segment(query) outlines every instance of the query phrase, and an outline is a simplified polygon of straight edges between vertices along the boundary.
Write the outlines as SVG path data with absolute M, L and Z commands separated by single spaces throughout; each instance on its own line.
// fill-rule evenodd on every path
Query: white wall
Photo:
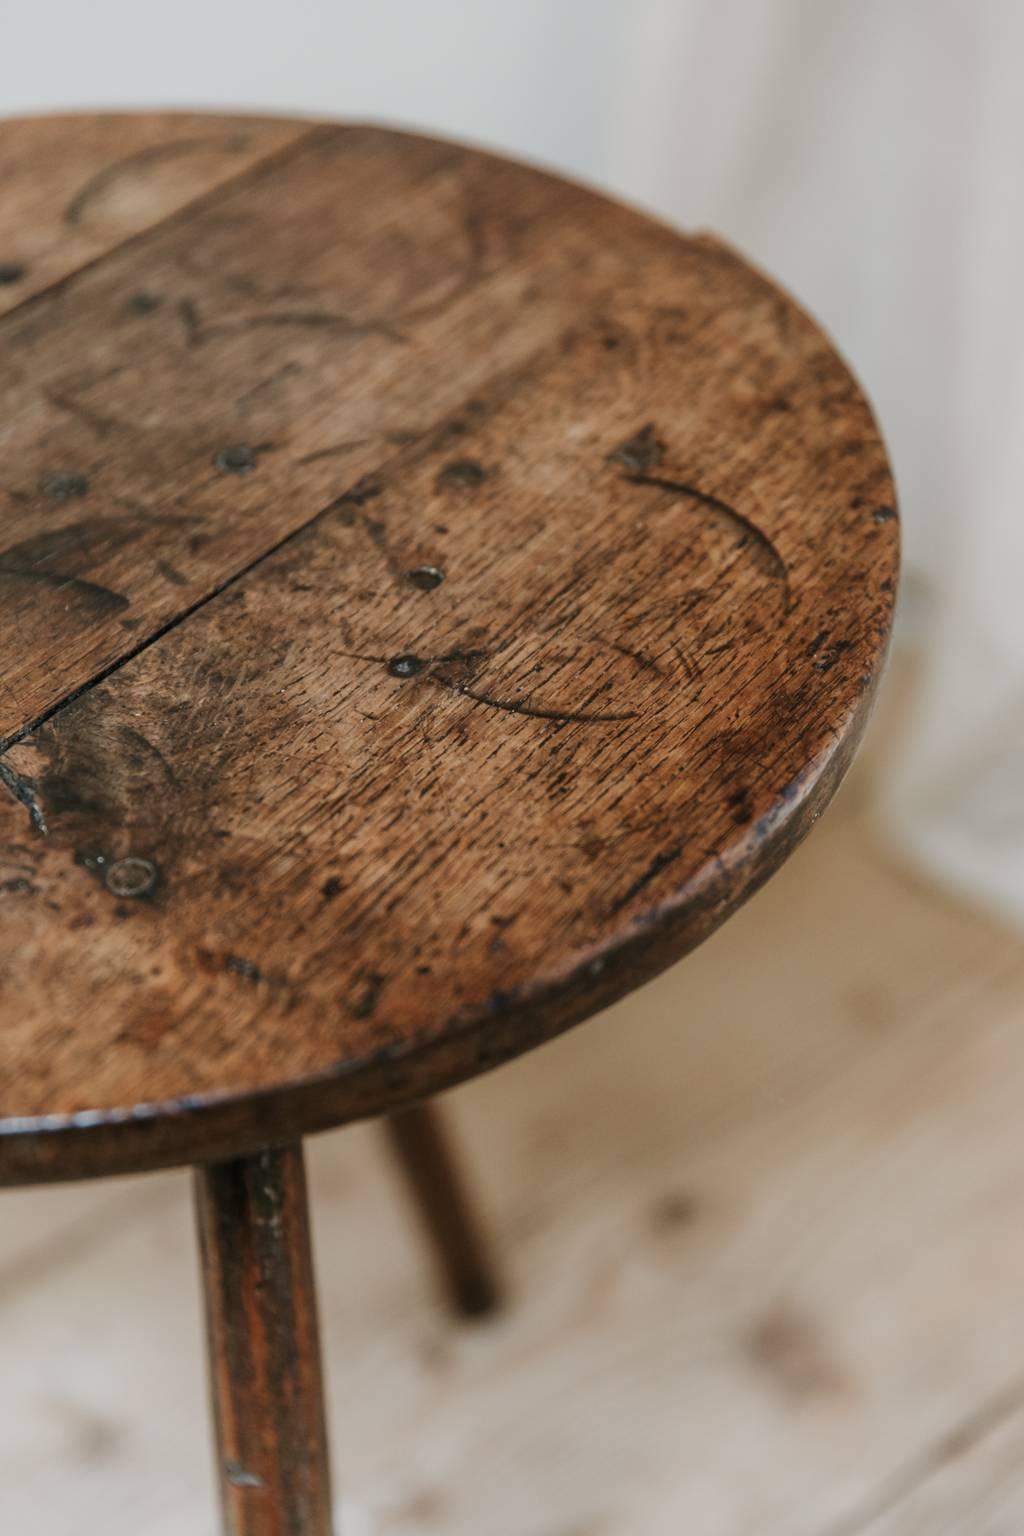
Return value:
M 608 101 L 615 67 L 615 36 L 629 9 L 618 0 L 306 0 L 76 0 L 0 0 L 0 113 L 9 114 L 70 105 L 199 105 L 371 117 L 468 137 L 557 163 L 585 176 L 602 174 Z

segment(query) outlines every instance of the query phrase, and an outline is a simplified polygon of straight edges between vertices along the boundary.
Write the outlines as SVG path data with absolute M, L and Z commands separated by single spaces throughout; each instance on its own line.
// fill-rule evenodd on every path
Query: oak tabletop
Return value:
M 76 1177 L 221 1157 L 392 1108 L 496 1065 L 596 1012 L 700 943 L 778 867 L 827 804 L 855 750 L 885 655 L 898 569 L 898 525 L 886 454 L 864 396 L 826 337 L 792 300 L 714 237 L 686 237 L 582 187 L 473 149 L 364 125 L 162 114 L 40 118 L 0 124 L 0 843 L 0 1183 Z

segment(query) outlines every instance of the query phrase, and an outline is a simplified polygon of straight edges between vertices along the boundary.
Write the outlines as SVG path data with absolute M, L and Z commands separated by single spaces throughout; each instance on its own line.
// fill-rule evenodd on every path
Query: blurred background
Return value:
M 905 584 L 889 682 L 862 762 L 822 828 L 767 890 L 693 958 L 579 1034 L 448 1097 L 509 1279 L 508 1309 L 484 1329 L 458 1328 L 439 1307 L 373 1127 L 323 1139 L 313 1152 L 320 1263 L 344 1533 L 487 1532 L 491 1536 L 771 1536 L 1014 1532 L 1024 1529 L 1023 1145 L 1017 1128 L 1024 1050 L 1024 634 L 1024 428 L 1024 6 L 1015 0 L 378 0 L 371 7 L 317 0 L 181 0 L 171 9 L 118 0 L 0 0 L 0 115 L 115 106 L 197 106 L 374 119 L 474 141 L 584 179 L 689 229 L 714 228 L 783 283 L 828 327 L 875 403 L 897 471 L 906 536 Z M 2 1196 L 0 1513 L 9 1529 L 214 1532 L 186 1180 L 166 1178 Z

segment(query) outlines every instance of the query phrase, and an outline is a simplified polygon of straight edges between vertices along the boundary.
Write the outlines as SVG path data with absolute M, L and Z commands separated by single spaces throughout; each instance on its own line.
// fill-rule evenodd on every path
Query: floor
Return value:
M 689 961 L 572 1036 L 447 1097 L 451 1121 L 472 1160 L 510 1294 L 503 1315 L 487 1325 L 456 1326 L 444 1315 L 383 1141 L 371 1125 L 320 1138 L 310 1152 L 342 1536 L 1007 1536 L 1024 1531 L 1024 958 L 1019 939 L 905 874 L 874 845 L 863 813 L 871 769 L 863 769 L 802 851 L 755 901 Z M 0 1529 L 43 1535 L 214 1536 L 215 1525 L 188 1180 L 177 1175 L 4 1195 L 0 1273 Z

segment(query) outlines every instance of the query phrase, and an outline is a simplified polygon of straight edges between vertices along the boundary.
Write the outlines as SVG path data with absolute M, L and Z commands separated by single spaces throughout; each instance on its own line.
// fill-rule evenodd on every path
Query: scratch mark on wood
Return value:
M 124 429 L 124 424 L 111 417 L 105 416 L 88 408 L 73 396 L 60 393 L 52 388 L 47 388 L 44 392 L 45 397 L 53 407 L 74 417 L 100 437 L 105 437 L 112 431 L 119 428 Z
M 679 843 L 655 856 L 644 872 L 635 880 L 624 894 L 616 900 L 610 910 L 610 916 L 616 915 L 632 902 L 657 876 L 680 856 L 684 845 Z
M 177 305 L 177 313 L 183 329 L 187 346 L 193 348 L 200 346 L 205 336 L 198 308 L 192 299 L 185 298 L 179 301 Z
M 373 438 L 363 437 L 356 439 L 351 439 L 314 451 L 299 458 L 296 462 L 301 466 L 331 457 L 343 456 L 371 442 Z
M 238 1462 L 227 1457 L 223 1462 L 225 1478 L 235 1487 L 246 1489 L 262 1489 L 265 1485 L 263 1478 L 247 1470 Z
M 634 662 L 638 669 L 642 671 L 649 671 L 661 676 L 665 675 L 657 660 L 642 651 L 614 641 L 606 642 L 617 653 Z
M 752 521 L 723 499 L 684 482 L 645 473 L 631 474 L 625 476 L 630 483 L 659 489 L 693 501 L 725 518 L 746 537 L 750 539 L 763 558 L 771 574 L 779 580 L 784 590 L 787 610 L 790 604 L 789 574 L 787 565 L 772 540 Z
M 156 570 L 166 580 L 173 585 L 180 587 L 188 587 L 189 579 L 167 560 L 159 558 L 156 562 Z
M 0 759 L 0 780 L 18 802 L 27 809 L 32 827 L 39 835 L 47 836 L 49 831 L 43 807 L 40 802 L 34 786 L 31 781 L 19 774 L 7 763 Z
M 357 976 L 355 992 L 350 1001 L 350 1012 L 353 1018 L 363 1020 L 370 1018 L 375 1013 L 386 978 L 376 971 L 363 971 Z
M 564 723 L 611 723 L 625 721 L 637 718 L 637 711 L 596 713 L 533 706 L 518 700 L 504 700 L 485 693 L 478 692 L 468 686 L 455 684 L 438 679 L 448 690 L 461 694 L 478 704 L 508 713 Z

